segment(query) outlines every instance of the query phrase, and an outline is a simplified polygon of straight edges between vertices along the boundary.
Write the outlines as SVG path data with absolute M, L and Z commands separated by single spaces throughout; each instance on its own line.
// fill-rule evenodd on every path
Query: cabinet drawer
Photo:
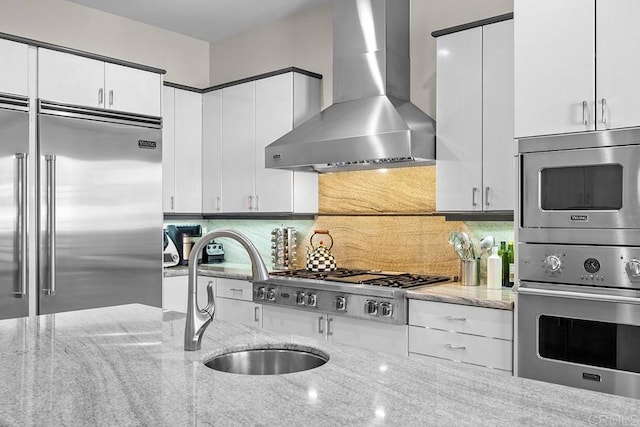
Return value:
M 409 352 L 475 364 L 510 371 L 512 370 L 512 341 L 477 336 L 413 326 L 409 326 Z
M 216 295 L 217 297 L 234 299 L 248 301 L 253 301 L 253 287 L 251 282 L 241 280 L 218 278 L 217 280 Z
M 477 369 L 482 371 L 496 373 L 504 375 L 512 375 L 512 371 L 505 370 L 492 368 L 484 366 L 472 365 L 468 364 L 467 366 L 470 366 Z M 423 360 L 429 362 L 438 362 L 438 361 L 442 362 L 442 359 L 417 353 L 410 353 L 409 356 L 410 359 L 419 360 Z M 449 361 L 444 363 L 450 363 Z
M 425 301 L 409 300 L 409 324 L 412 325 L 465 333 L 509 340 L 513 340 L 513 315 L 511 311 L 444 303 Z

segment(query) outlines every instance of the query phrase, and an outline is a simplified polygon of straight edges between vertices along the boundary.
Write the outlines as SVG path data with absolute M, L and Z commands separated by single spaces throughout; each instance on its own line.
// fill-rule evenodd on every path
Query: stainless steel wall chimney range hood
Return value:
M 435 121 L 410 102 L 410 70 L 409 47 L 410 9 L 409 0 L 333 0 L 333 98 L 334 104 L 266 147 L 265 167 L 298 170 L 314 170 L 322 172 L 401 166 L 435 164 Z

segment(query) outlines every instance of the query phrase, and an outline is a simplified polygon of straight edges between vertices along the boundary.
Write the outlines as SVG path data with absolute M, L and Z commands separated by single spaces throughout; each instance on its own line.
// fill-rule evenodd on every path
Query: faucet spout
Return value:
M 201 342 L 203 334 L 213 318 L 215 310 L 213 289 L 210 283 L 207 288 L 208 301 L 206 306 L 202 310 L 198 307 L 196 294 L 197 262 L 198 255 L 204 246 L 211 240 L 224 237 L 233 239 L 241 244 L 249 254 L 252 266 L 252 282 L 262 282 L 269 279 L 269 273 L 263 260 L 253 243 L 245 235 L 230 229 L 216 229 L 202 236 L 193 247 L 189 256 L 188 275 L 188 303 L 186 323 L 185 327 L 184 346 L 185 351 L 195 351 L 201 349 Z

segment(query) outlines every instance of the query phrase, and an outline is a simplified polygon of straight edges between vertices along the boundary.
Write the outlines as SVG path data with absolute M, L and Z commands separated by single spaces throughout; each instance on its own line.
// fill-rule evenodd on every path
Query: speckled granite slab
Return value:
M 276 334 L 253 328 L 214 321 L 205 333 L 201 352 L 183 352 L 184 317 L 173 313 L 163 314 L 160 309 L 139 305 L 130 305 L 28 318 L 0 321 L 0 425 L 19 426 L 27 425 L 46 426 L 126 425 L 171 426 L 200 425 L 266 425 L 321 426 L 334 425 L 463 426 L 552 425 L 573 426 L 615 422 L 619 425 L 632 425 L 640 419 L 640 405 L 638 400 L 506 376 L 448 361 L 416 360 L 303 338 Z M 314 370 L 278 376 L 245 376 L 212 371 L 201 363 L 214 354 L 254 345 L 271 347 L 295 345 L 315 347 L 331 356 L 329 362 Z
M 213 277 L 218 277 L 243 280 L 250 280 L 252 276 L 251 265 L 232 263 L 222 263 L 218 264 L 198 265 L 198 275 Z M 188 270 L 187 266 L 174 266 L 176 267 L 165 268 L 163 273 L 164 277 L 188 276 Z
M 408 298 L 413 299 L 442 302 L 507 310 L 514 310 L 514 294 L 510 288 L 503 288 L 499 290 L 487 289 L 487 286 L 464 286 L 457 282 L 453 282 L 440 285 L 416 288 L 407 291 Z

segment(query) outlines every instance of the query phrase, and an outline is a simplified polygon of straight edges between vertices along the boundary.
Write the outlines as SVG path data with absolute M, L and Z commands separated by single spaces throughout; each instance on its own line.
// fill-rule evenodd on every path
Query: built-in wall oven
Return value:
M 640 398 L 640 276 L 640 129 L 624 130 L 535 138 L 519 141 L 520 201 L 518 220 L 518 232 L 517 339 L 518 375 L 525 377 L 636 398 Z

